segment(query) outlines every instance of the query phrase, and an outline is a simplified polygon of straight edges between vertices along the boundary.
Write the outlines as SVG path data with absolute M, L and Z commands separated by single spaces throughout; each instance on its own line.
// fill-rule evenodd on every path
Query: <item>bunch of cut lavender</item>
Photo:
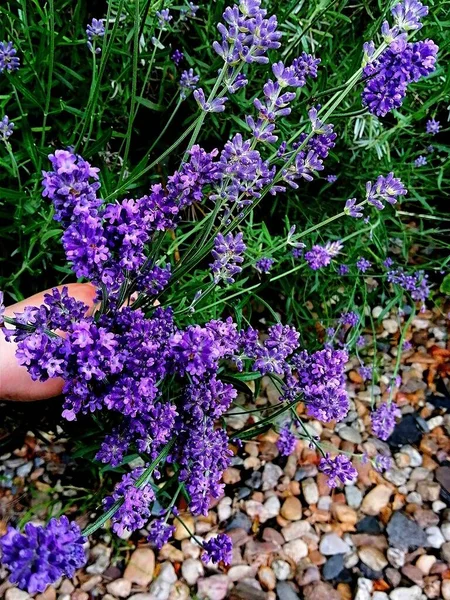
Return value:
M 232 460 L 228 434 L 217 422 L 238 396 L 232 375 L 241 370 L 269 376 L 281 386 L 281 407 L 293 417 L 284 427 L 279 445 L 283 453 L 292 451 L 298 435 L 295 405 L 303 399 L 310 415 L 326 422 L 344 419 L 349 408 L 344 376 L 348 355 L 341 338 L 337 337 L 338 349 L 330 343 L 312 353 L 300 348 L 300 336 L 294 327 L 278 324 L 269 327 L 264 340 L 254 328 L 239 329 L 231 317 L 198 322 L 168 302 L 158 303 L 182 269 L 169 251 L 160 253 L 166 233 L 175 231 L 190 207 L 202 205 L 212 223 L 193 264 L 194 268 L 211 251 L 209 292 L 234 282 L 245 266 L 246 245 L 241 231 L 235 231 L 239 222 L 267 193 L 276 194 L 297 186 L 302 179 L 310 181 L 322 167 L 337 138 L 332 124 L 326 123 L 319 106 L 309 109 L 307 124 L 288 141 L 278 142 L 281 119 L 289 116 L 299 88 L 316 75 L 319 59 L 304 53 L 288 65 L 276 61 L 260 97 L 254 100 L 256 116 L 246 115 L 247 135 L 239 132 L 219 150 L 206 151 L 194 142 L 206 113 L 225 111 L 225 89 L 232 94 L 248 83 L 242 70 L 253 63 L 268 64 L 267 51 L 280 47 L 276 18 L 260 8 L 260 0 L 241 0 L 239 5 L 227 8 L 218 28 L 223 41 L 214 43 L 214 50 L 224 59 L 224 66 L 208 99 L 201 87 L 193 93 L 202 110 L 182 164 L 166 182 L 157 183 L 142 197 L 106 204 L 100 196 L 99 170 L 71 150 L 57 150 L 49 156 L 51 169 L 43 174 L 43 195 L 53 202 L 54 217 L 63 227 L 62 245 L 76 277 L 89 279 L 98 289 L 98 305 L 93 315 L 87 314 L 87 307 L 69 296 L 66 288 L 52 290 L 40 307 L 28 307 L 6 323 L 5 336 L 17 344 L 17 359 L 36 381 L 60 376 L 65 380 L 63 417 L 72 421 L 82 414 L 104 414 L 113 426 L 100 445 L 96 459 L 113 467 L 121 465 L 128 454 L 138 451 L 145 465 L 126 473 L 103 503 L 119 536 L 148 526 L 149 541 L 159 547 L 170 539 L 174 528 L 168 519 L 177 518 L 176 500 L 183 492 L 194 515 L 207 514 L 211 501 L 223 495 L 222 474 Z M 63 574 L 68 576 L 83 563 L 83 533 L 64 520 L 41 529 L 28 527 L 23 535 L 11 528 L 1 541 L 2 559 L 20 586 L 37 592 Z M 408 82 L 430 71 L 436 54 L 430 44 L 412 48 L 401 31 L 411 29 L 412 17 L 398 6 L 393 12 L 399 28 L 392 43 L 383 68 L 383 78 L 401 60 L 412 63 Z M 357 218 L 366 202 L 379 210 L 407 192 L 392 173 L 366 185 L 366 199 L 359 205 L 349 200 L 344 213 Z M 323 451 L 320 466 L 333 487 L 354 480 L 355 472 L 348 457 L 332 457 Z M 313 246 L 305 255 L 305 261 L 313 271 L 328 265 L 344 247 L 340 241 Z M 232 557 L 229 537 L 220 535 L 204 544 L 203 560 L 228 563 Z M 374 433 L 395 422 L 396 407 L 379 408 L 373 419 Z M 169 504 L 166 491 L 165 466 L 168 462 L 179 483 Z M 104 34 L 103 22 L 97 21 L 88 27 L 88 39 L 96 53 L 95 41 Z M 199 82 L 189 70 L 182 77 L 182 96 Z M 59 529 L 66 546 L 59 558 L 55 531 Z M 341 326 L 356 327 L 355 316 L 346 315 Z M 170 21 L 169 11 L 159 11 L 161 28 Z M 257 264 L 262 273 L 271 268 L 270 257 Z M 391 283 L 412 286 L 399 272 Z M 10 47 L 2 49 L 10 64 L 15 61 Z M 269 157 L 268 144 L 278 144 Z M 223 78 L 224 89 L 216 95 Z M 317 438 L 309 441 L 320 448 Z

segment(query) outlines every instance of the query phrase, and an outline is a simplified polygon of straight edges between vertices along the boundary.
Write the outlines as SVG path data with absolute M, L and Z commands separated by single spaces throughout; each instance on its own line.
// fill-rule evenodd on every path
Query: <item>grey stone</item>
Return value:
M 248 533 L 251 529 L 252 523 L 251 519 L 243 512 L 238 512 L 233 517 L 226 527 L 226 531 L 239 528 L 242 529 Z
M 323 576 L 325 580 L 329 581 L 337 578 L 344 568 L 344 554 L 337 554 L 330 557 L 327 561 L 323 567 Z
M 300 600 L 299 596 L 294 590 L 291 584 L 285 581 L 282 581 L 277 584 L 276 589 L 277 594 L 280 599 L 287 600 Z
M 425 532 L 413 521 L 400 512 L 395 512 L 389 522 L 386 529 L 388 536 L 390 546 L 401 549 L 424 547 L 428 545 L 427 536 Z
M 321 553 L 326 556 L 329 556 L 337 554 L 345 554 L 350 550 L 350 546 L 345 542 L 335 533 L 330 533 L 323 536 L 319 548 Z

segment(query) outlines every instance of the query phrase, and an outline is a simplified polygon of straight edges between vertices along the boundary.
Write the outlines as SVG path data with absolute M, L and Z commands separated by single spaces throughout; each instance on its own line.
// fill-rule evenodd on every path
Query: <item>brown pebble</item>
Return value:
M 345 583 L 339 583 L 337 586 L 337 590 L 340 594 L 342 600 L 352 600 L 353 597 L 351 588 L 349 584 Z
M 302 506 L 300 501 L 297 497 L 293 496 L 286 499 L 281 508 L 280 512 L 282 516 L 290 521 L 295 521 L 301 519 L 302 515 Z

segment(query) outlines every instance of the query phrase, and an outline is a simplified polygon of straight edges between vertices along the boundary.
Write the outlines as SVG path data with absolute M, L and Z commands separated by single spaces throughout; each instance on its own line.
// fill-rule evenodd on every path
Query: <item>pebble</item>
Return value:
M 275 589 L 276 585 L 276 577 L 273 569 L 267 566 L 261 566 L 258 571 L 258 578 L 263 588 L 270 591 Z
M 392 494 L 392 488 L 387 486 L 383 484 L 379 484 L 368 493 L 364 498 L 361 507 L 361 511 L 365 514 L 374 516 L 379 514 L 383 508 L 387 506 L 390 498 Z
M 247 533 L 251 530 L 252 523 L 251 519 L 243 512 L 237 512 L 233 517 L 226 527 L 226 531 L 229 531 L 233 529 L 242 529 Z
M 150 583 L 153 577 L 155 566 L 155 556 L 153 551 L 149 548 L 138 548 L 132 554 L 124 573 L 124 578 L 128 580 L 132 583 L 145 587 Z
M 358 509 L 361 505 L 363 497 L 362 492 L 356 486 L 352 485 L 347 485 L 349 486 L 345 486 L 345 494 L 347 503 L 351 508 Z
M 228 578 L 232 581 L 236 582 L 240 580 L 253 577 L 255 573 L 254 567 L 247 565 L 241 564 L 243 565 L 236 565 L 231 567 L 227 573 Z
M 262 490 L 265 491 L 275 488 L 277 484 L 279 479 L 283 474 L 283 470 L 278 465 L 268 462 L 264 467 L 262 475 Z
M 172 587 L 168 600 L 190 600 L 191 596 L 189 587 L 183 582 L 177 580 Z
M 423 588 L 423 574 L 421 570 L 417 567 L 411 564 L 407 564 L 401 570 L 402 574 L 413 582 Z
M 450 600 L 450 580 L 444 580 L 442 583 L 441 591 L 443 599 L 444 600 Z
M 406 554 L 404 550 L 396 548 L 387 548 L 387 558 L 389 562 L 394 568 L 398 569 L 404 566 L 405 562 L 405 556 Z
M 444 418 L 442 415 L 438 415 L 427 420 L 427 424 L 430 431 L 431 431 L 436 428 L 441 426 L 444 422 Z
M 390 545 L 396 548 L 407 549 L 413 547 L 422 547 L 427 545 L 427 536 L 423 530 L 413 521 L 400 512 L 395 512 L 389 522 L 386 529 L 388 536 Z
M 338 434 L 341 439 L 357 444 L 362 443 L 362 437 L 360 433 L 354 428 L 349 426 L 344 426 L 339 430 Z
M 95 558 L 95 562 L 91 564 L 86 568 L 86 572 L 92 574 L 102 574 L 108 568 L 110 561 L 110 557 L 113 549 L 108 547 L 102 544 L 97 544 L 91 551 L 91 558 Z
M 31 596 L 26 592 L 18 589 L 19 588 L 10 588 L 6 590 L 5 596 L 5 600 L 31 600 Z
M 282 581 L 289 579 L 291 572 L 291 568 L 288 562 L 281 559 L 277 559 L 272 562 L 271 567 L 274 573 L 277 580 Z
M 388 562 L 382 552 L 376 548 L 369 546 L 361 547 L 358 551 L 358 555 L 361 561 L 370 568 L 375 571 L 381 571 L 387 566 Z
M 29 475 L 33 468 L 33 462 L 30 461 L 19 467 L 16 472 L 19 477 L 26 477 Z
M 306 586 L 303 590 L 304 600 L 341 600 L 341 596 L 339 592 L 333 588 L 329 583 L 318 581 Z
M 195 523 L 193 517 L 188 513 L 183 513 L 179 515 L 184 523 L 185 523 L 186 527 L 182 524 L 180 520 L 176 519 L 174 523 L 175 527 L 175 530 L 173 535 L 174 539 L 179 541 L 190 538 L 189 531 L 194 531 L 195 527 Z
M 441 527 L 441 531 L 446 541 L 450 541 L 450 522 L 444 522 Z
M 417 487 L 417 491 L 421 494 L 422 499 L 427 502 L 432 502 L 438 500 L 440 496 L 441 486 L 436 482 L 427 481 L 423 481 L 418 483 Z
M 96 575 L 91 577 L 81 585 L 81 590 L 86 592 L 90 592 L 91 591 L 102 581 L 102 577 L 100 575 Z
M 231 517 L 232 513 L 232 509 L 231 507 L 232 503 L 232 499 L 226 495 L 224 498 L 222 498 L 217 507 L 217 511 L 219 520 L 220 523 L 227 520 Z
M 324 535 L 321 540 L 319 547 L 321 554 L 328 556 L 338 554 L 344 554 L 350 551 L 350 546 L 344 541 L 335 533 L 330 533 Z
M 426 530 L 428 545 L 432 547 L 437 549 L 441 548 L 445 541 L 444 537 L 441 532 L 438 526 L 434 526 L 432 527 L 428 527 Z
M 422 596 L 422 590 L 419 586 L 415 585 L 411 587 L 401 587 L 391 591 L 389 596 L 390 600 L 420 600 Z
M 204 569 L 202 561 L 197 559 L 191 558 L 187 558 L 181 565 L 181 573 L 186 582 L 191 586 L 195 585 L 200 577 L 203 577 L 204 573 Z
M 245 503 L 246 511 L 249 517 L 254 520 L 257 519 L 261 523 L 263 523 L 269 519 L 269 514 L 265 507 L 262 503 L 255 500 L 250 500 Z
M 450 542 L 447 542 L 443 544 L 441 548 L 441 556 L 444 561 L 450 565 Z
M 290 523 L 281 529 L 281 532 L 286 542 L 300 538 L 307 534 L 311 531 L 311 526 L 309 522 L 304 520 L 294 522 Z
M 281 508 L 280 513 L 284 518 L 290 521 L 296 521 L 302 518 L 302 507 L 299 499 L 295 496 L 291 496 L 286 499 Z
M 215 600 L 223 600 L 227 597 L 229 585 L 229 581 L 226 575 L 219 574 L 204 578 L 198 579 L 198 595 L 200 599 Z
M 339 522 L 348 524 L 355 525 L 357 521 L 357 514 L 355 510 L 347 505 L 343 504 L 334 503 L 332 506 L 332 513 L 336 518 Z
M 265 511 L 266 509 L 268 519 L 273 518 L 280 514 L 281 503 L 277 495 L 270 496 L 265 502 L 264 505 Z
M 294 590 L 291 584 L 284 581 L 282 581 L 277 584 L 276 589 L 277 594 L 280 599 L 287 600 L 300 600 L 299 596 Z
M 300 560 L 308 555 L 308 547 L 305 542 L 299 539 L 290 541 L 283 546 L 283 552 L 297 564 Z
M 322 571 L 324 579 L 328 581 L 332 580 L 337 578 L 344 568 L 344 554 L 337 554 L 330 557 L 325 564 Z
M 305 500 L 308 505 L 314 505 L 318 503 L 319 499 L 319 492 L 317 484 L 314 479 L 309 477 L 305 479 L 301 482 L 301 486 L 303 494 Z
M 388 470 L 383 474 L 385 479 L 393 484 L 398 487 L 404 485 L 408 480 L 408 475 L 409 473 L 407 469 L 400 469 L 393 467 Z
M 399 325 L 397 321 L 393 319 L 385 319 L 387 320 L 383 320 L 383 328 L 390 334 L 394 334 L 398 331 L 399 327 Z
M 357 583 L 358 589 L 354 600 L 371 600 L 371 593 L 373 589 L 373 583 L 370 579 L 364 578 L 359 578 Z
M 114 596 L 120 598 L 126 598 L 130 595 L 131 589 L 131 585 L 132 587 L 131 581 L 125 578 L 120 578 L 114 581 L 113 581 L 106 585 L 107 591 Z

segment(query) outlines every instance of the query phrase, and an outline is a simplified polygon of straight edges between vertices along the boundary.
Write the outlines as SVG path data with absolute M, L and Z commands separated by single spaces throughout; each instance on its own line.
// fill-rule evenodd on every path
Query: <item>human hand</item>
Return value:
M 33 381 L 25 366 L 19 365 L 15 356 L 17 344 L 13 342 L 7 342 L 0 329 L 0 400 L 29 401 L 41 400 L 60 395 L 65 381 L 61 378 L 53 378 L 44 382 Z M 72 283 L 65 286 L 57 286 L 60 290 L 64 287 L 68 288 L 69 296 L 85 303 L 88 307 L 87 315 L 92 314 L 96 292 L 95 286 L 88 284 Z M 45 294 L 52 290 L 46 290 L 5 308 L 5 316 L 14 318 L 14 313 L 22 312 L 26 306 L 39 306 L 43 304 Z

